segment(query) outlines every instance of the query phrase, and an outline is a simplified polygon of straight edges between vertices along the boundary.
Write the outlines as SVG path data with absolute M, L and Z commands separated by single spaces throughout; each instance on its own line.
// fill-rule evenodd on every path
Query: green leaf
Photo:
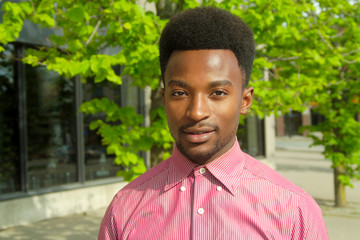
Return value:
M 124 28 L 129 30 L 129 29 L 133 28 L 132 27 L 131 23 L 127 22 L 126 21 L 123 25 Z
M 337 56 L 334 56 L 330 57 L 327 59 L 331 65 L 336 66 L 336 67 L 341 66 L 341 63 L 338 57 Z
M 51 27 L 55 25 L 55 22 L 53 18 L 47 14 L 36 14 L 35 17 L 36 20 L 43 25 L 45 26 L 43 27 Z
M 346 186 L 348 186 L 352 188 L 354 187 L 352 183 L 350 182 L 350 178 L 349 176 L 341 175 L 337 177 L 339 178 L 338 179 Z
M 71 8 L 68 12 L 67 10 L 66 15 L 71 21 L 75 22 L 79 22 L 83 21 L 85 17 L 85 13 L 83 8 L 81 7 L 73 7 L 75 8 Z
M 65 45 L 66 41 L 66 37 L 64 36 L 58 36 L 55 34 L 51 34 L 53 35 L 49 35 L 51 36 L 49 37 L 52 42 L 56 45 L 61 46 L 61 45 Z

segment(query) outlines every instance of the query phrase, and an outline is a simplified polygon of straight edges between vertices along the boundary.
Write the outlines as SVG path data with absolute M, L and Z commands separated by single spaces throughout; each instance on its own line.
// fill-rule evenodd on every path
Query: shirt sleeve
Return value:
M 98 236 L 98 240 L 114 240 L 118 239 L 117 227 L 116 218 L 113 213 L 113 203 L 111 203 L 108 208 L 101 223 L 99 232 Z
M 305 193 L 300 198 L 299 204 L 297 212 L 295 216 L 292 232 L 290 239 L 295 240 L 305 239 L 320 240 L 327 240 L 329 239 L 327 230 L 323 219 L 321 210 L 313 198 L 309 195 Z

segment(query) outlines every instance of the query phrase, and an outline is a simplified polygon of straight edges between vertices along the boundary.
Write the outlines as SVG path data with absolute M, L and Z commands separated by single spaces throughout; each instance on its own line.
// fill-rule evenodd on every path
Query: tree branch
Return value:
M 269 60 L 269 62 L 283 61 L 287 61 L 299 59 L 299 57 L 297 56 L 293 56 L 291 57 L 277 58 Z
M 87 46 L 92 40 L 99 27 L 101 23 L 101 19 L 100 21 L 99 19 L 92 33 L 86 43 L 85 46 Z
M 323 37 L 319 30 L 318 29 L 317 33 L 318 31 L 318 34 L 322 40 L 328 47 L 329 48 L 334 51 L 335 49 L 324 37 L 324 35 Z
M 353 64 L 359 61 L 356 60 L 352 60 L 354 61 L 345 60 L 344 58 L 344 62 L 348 64 Z
M 342 54 L 343 57 L 356 53 L 360 51 L 360 48 L 357 49 L 347 53 Z
M 34 16 L 36 13 L 35 7 L 33 1 L 34 0 L 30 0 L 30 1 L 32 5 Z M 1 1 L 0 0 L 0 2 L 1 2 Z
M 269 1 L 260 11 L 260 14 L 263 14 L 268 7 L 270 6 L 273 1 L 274 0 Z

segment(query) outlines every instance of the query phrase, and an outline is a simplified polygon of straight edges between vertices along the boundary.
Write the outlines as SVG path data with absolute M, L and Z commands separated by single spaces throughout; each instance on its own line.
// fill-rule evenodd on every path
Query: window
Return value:
M 312 109 L 311 110 L 311 124 L 313 125 L 317 125 L 325 120 L 325 117 L 322 115 L 316 112 Z
M 103 112 L 90 115 L 84 115 L 84 130 L 85 152 L 85 180 L 92 180 L 110 177 L 115 177 L 119 171 L 123 170 L 123 167 L 115 164 L 114 163 L 115 156 L 106 153 L 106 147 L 101 142 L 101 137 L 94 131 L 89 129 L 90 123 L 95 120 L 100 119 L 105 121 L 106 116 Z M 139 110 L 139 99 L 141 94 L 138 89 L 130 84 L 130 79 L 123 77 L 123 85 L 118 85 L 108 82 L 104 82 L 100 84 L 94 84 L 88 83 L 83 85 L 83 101 L 88 101 L 97 98 L 101 99 L 101 98 L 105 97 L 114 102 L 120 107 L 129 106 Z M 120 72 L 120 68 L 116 68 L 115 71 Z M 121 124 L 119 121 L 114 124 Z
M 74 81 L 60 76 L 54 72 L 46 70 L 44 66 L 36 67 L 32 67 L 27 64 L 25 68 L 26 84 L 26 102 L 28 146 L 27 145 L 28 155 L 28 175 L 29 189 L 32 190 L 74 182 L 78 181 L 77 172 L 75 123 L 74 90 Z
M 19 142 L 19 133 L 18 128 L 19 124 L 18 119 L 18 96 L 17 85 L 15 79 L 15 67 L 14 45 L 7 45 L 1 54 L 0 59 L 0 194 L 20 191 L 21 187 L 20 178 L 20 165 Z
M 18 59 L 25 54 L 26 45 L 16 43 L 5 46 L 6 50 L 1 53 L 0 64 L 0 199 L 5 199 L 31 192 L 51 191 L 55 188 L 67 184 L 115 177 L 122 167 L 113 163 L 115 156 L 106 153 L 106 146 L 101 144 L 101 137 L 89 129 L 90 122 L 97 119 L 105 119 L 104 113 L 83 116 L 77 110 L 81 102 L 97 98 L 106 97 L 115 102 L 120 106 L 133 106 L 140 114 L 143 107 L 143 92 L 138 88 L 131 85 L 129 79 L 124 79 L 124 83 L 120 86 L 107 82 L 100 84 L 81 84 L 79 79 L 68 79 L 60 76 L 55 72 L 49 71 L 43 66 L 33 67 L 24 64 Z
M 289 113 L 284 115 L 284 123 L 285 127 L 284 132 L 285 130 L 285 135 L 291 136 L 296 135 L 300 135 L 300 131 L 299 133 L 300 128 L 302 125 L 302 116 L 301 112 L 295 111 L 290 111 Z
M 245 123 L 240 125 L 239 126 L 237 133 L 238 140 L 242 150 L 243 151 L 254 157 L 257 156 L 263 156 L 265 155 L 264 142 L 264 120 L 256 116 L 247 115 L 245 121 Z
M 106 116 L 103 112 L 84 116 L 84 130 L 85 152 L 85 180 L 91 180 L 116 176 L 118 171 L 123 169 L 122 167 L 113 163 L 115 158 L 114 155 L 110 155 L 106 153 L 106 146 L 102 145 L 101 141 L 101 137 L 94 130 L 90 130 L 89 126 L 91 122 L 100 119 L 105 121 Z M 83 85 L 83 91 L 84 101 L 88 101 L 97 98 L 101 99 L 101 98 L 105 97 L 121 106 L 122 104 L 121 98 L 122 92 L 121 93 L 122 87 L 121 86 L 112 84 L 107 82 L 104 82 L 100 84 L 92 84 L 88 83 Z

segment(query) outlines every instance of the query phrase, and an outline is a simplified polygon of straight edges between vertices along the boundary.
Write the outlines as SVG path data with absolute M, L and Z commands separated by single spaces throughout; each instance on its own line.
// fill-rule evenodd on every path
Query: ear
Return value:
M 253 87 L 249 87 L 244 90 L 242 94 L 242 101 L 241 105 L 240 114 L 245 115 L 243 114 L 247 114 L 250 108 L 252 103 L 252 99 L 254 91 L 254 89 Z
M 165 89 L 163 88 L 162 87 L 161 91 L 162 97 L 163 105 L 165 108 Z

